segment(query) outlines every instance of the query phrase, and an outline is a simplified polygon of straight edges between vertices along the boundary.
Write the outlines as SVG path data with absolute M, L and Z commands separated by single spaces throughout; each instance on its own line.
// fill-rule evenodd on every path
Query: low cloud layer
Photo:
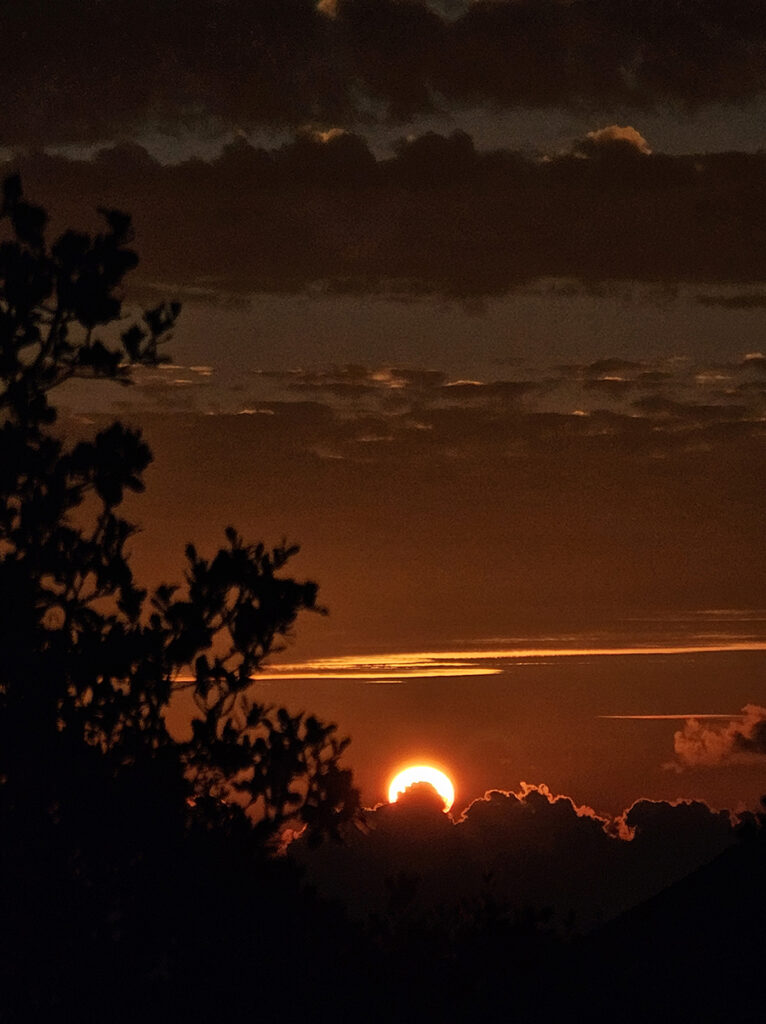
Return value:
M 440 622 L 441 638 L 466 636 L 466 607 L 471 609 L 470 635 L 506 636 L 510 624 L 543 622 L 558 630 L 575 616 L 635 614 L 664 609 L 761 607 L 766 558 L 762 478 L 752 467 L 762 465 L 766 384 L 757 359 L 712 363 L 612 360 L 555 367 L 503 366 L 500 380 L 459 381 L 434 366 L 370 363 L 245 374 L 246 338 L 230 388 L 219 376 L 186 369 L 163 369 L 110 397 L 119 415 L 143 425 L 158 462 L 135 514 L 147 528 L 138 540 L 152 571 L 168 577 L 167 537 L 178 534 L 211 544 L 236 513 L 252 532 L 296 537 L 317 560 L 311 571 L 328 587 L 332 613 L 355 623 L 354 629 L 421 645 Z M 189 459 L 189 438 L 194 437 L 195 458 Z
M 304 854 L 299 843 L 294 852 L 308 865 L 309 877 L 323 893 L 345 901 L 356 915 L 427 916 L 440 907 L 468 907 L 485 892 L 512 908 L 551 908 L 558 926 L 571 919 L 576 929 L 585 931 L 645 899 L 710 860 L 736 840 L 728 812 L 715 812 L 702 802 L 669 803 L 639 800 L 619 818 L 611 819 L 552 792 L 545 786 L 522 783 L 519 792 L 492 791 L 470 805 L 456 824 L 441 812 L 441 800 L 426 787 L 415 787 L 395 805 L 382 805 L 368 813 L 365 833 L 349 832 L 344 845 Z
M 743 715 L 724 724 L 714 725 L 691 718 L 674 736 L 674 747 L 677 761 L 670 765 L 680 771 L 686 768 L 707 766 L 711 767 L 746 762 L 755 759 L 766 759 L 766 708 L 751 703 L 743 707 Z
M 621 450 L 623 455 L 658 460 L 674 454 L 696 456 L 727 451 L 736 444 L 742 456 L 751 445 L 754 456 L 763 440 L 766 409 L 766 375 L 761 354 L 751 353 L 739 361 L 699 363 L 672 358 L 638 362 L 614 359 L 550 367 L 520 364 L 496 379 L 452 379 L 445 371 L 417 365 L 345 364 L 278 370 L 254 370 L 233 382 L 212 366 L 168 366 L 136 372 L 134 388 L 120 393 L 118 407 L 121 412 L 192 410 L 209 415 L 268 416 L 288 447 L 300 444 L 297 434 L 307 436 L 307 451 L 338 460 L 387 463 L 392 459 L 418 463 L 423 459 L 503 461 L 528 455 L 550 456 L 567 448 L 573 457 L 608 457 Z
M 618 4 L 594 0 L 554 3 L 543 0 L 288 0 L 229 0 L 225 4 L 204 0 L 178 8 L 166 0 L 48 1 L 43 12 L 33 3 L 14 3 L 5 14 L 4 101 L 0 115 L 0 140 L 10 144 L 112 138 L 147 124 L 297 125 L 311 118 L 336 123 L 408 117 L 446 104 L 489 103 L 507 107 L 530 106 L 648 108 L 659 104 L 694 109 L 712 102 L 738 102 L 763 93 L 766 56 L 766 18 L 759 0 L 687 0 L 669 5 L 663 0 L 639 0 Z
M 502 294 L 543 278 L 568 279 L 595 290 L 604 282 L 638 280 L 667 287 L 690 283 L 704 287 L 703 303 L 752 307 L 766 273 L 766 155 L 736 153 L 673 157 L 650 152 L 650 145 L 636 127 L 613 125 L 590 132 L 569 151 L 540 161 L 510 150 L 479 153 L 468 135 L 458 132 L 446 137 L 432 133 L 401 141 L 391 159 L 375 159 L 362 136 L 340 131 L 298 133 L 293 141 L 273 150 L 255 148 L 239 136 L 211 163 L 194 160 L 171 166 L 160 165 L 141 147 L 129 144 L 103 150 L 91 162 L 41 154 L 20 156 L 0 166 L 0 176 L 19 169 L 30 197 L 52 209 L 61 227 L 80 222 L 98 206 L 118 207 L 133 213 L 142 263 L 138 273 L 143 282 L 210 295 L 262 291 L 453 296 L 466 301 Z M 722 297 L 719 286 L 737 284 L 743 299 Z

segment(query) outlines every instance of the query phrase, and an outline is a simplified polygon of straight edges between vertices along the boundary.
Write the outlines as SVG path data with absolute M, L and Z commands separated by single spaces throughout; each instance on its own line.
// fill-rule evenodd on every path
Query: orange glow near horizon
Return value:
M 390 803 L 396 802 L 399 796 L 406 791 L 409 787 L 418 783 L 425 783 L 429 785 L 437 792 L 444 802 L 444 809 L 445 813 L 450 810 L 454 802 L 455 793 L 453 784 L 447 775 L 435 767 L 426 765 L 413 765 L 401 771 L 394 777 L 389 786 L 388 797 Z

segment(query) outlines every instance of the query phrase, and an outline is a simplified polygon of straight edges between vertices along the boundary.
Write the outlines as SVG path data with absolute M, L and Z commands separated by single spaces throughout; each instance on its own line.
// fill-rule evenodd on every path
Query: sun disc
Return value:
M 454 801 L 454 786 L 446 774 L 438 769 L 427 765 L 413 765 L 399 772 L 390 783 L 388 797 L 390 803 L 396 802 L 400 794 L 413 785 L 420 783 L 426 783 L 434 788 L 444 802 L 444 810 L 448 812 Z

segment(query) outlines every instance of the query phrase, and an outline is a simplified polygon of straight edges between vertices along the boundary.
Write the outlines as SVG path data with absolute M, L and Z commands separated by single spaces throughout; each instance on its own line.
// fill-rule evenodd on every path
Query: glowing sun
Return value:
M 451 781 L 445 773 L 431 766 L 425 765 L 413 765 L 400 772 L 394 777 L 389 786 L 388 797 L 390 803 L 396 802 L 400 794 L 413 785 L 419 783 L 426 783 L 434 788 L 444 802 L 444 810 L 448 812 L 454 801 L 454 787 Z

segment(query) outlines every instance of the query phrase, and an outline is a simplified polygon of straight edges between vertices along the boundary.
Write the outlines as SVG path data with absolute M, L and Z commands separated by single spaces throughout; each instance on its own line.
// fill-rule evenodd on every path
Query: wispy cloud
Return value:
M 620 714 L 602 715 L 596 716 L 600 719 L 615 720 L 655 721 L 698 720 L 704 719 L 709 720 L 725 720 L 729 721 L 739 716 L 730 714 L 702 713 L 683 713 L 681 714 Z
M 263 680 L 328 678 L 332 679 L 377 680 L 450 677 L 500 674 L 506 667 L 515 663 L 545 661 L 566 658 L 592 658 L 638 656 L 659 656 L 766 650 L 766 642 L 734 640 L 723 642 L 684 644 L 649 643 L 637 646 L 593 647 L 522 647 L 510 649 L 450 650 L 335 657 L 298 663 L 272 665 L 256 678 Z M 686 714 L 660 717 L 689 718 Z M 654 716 L 601 716 L 606 717 L 659 717 Z

